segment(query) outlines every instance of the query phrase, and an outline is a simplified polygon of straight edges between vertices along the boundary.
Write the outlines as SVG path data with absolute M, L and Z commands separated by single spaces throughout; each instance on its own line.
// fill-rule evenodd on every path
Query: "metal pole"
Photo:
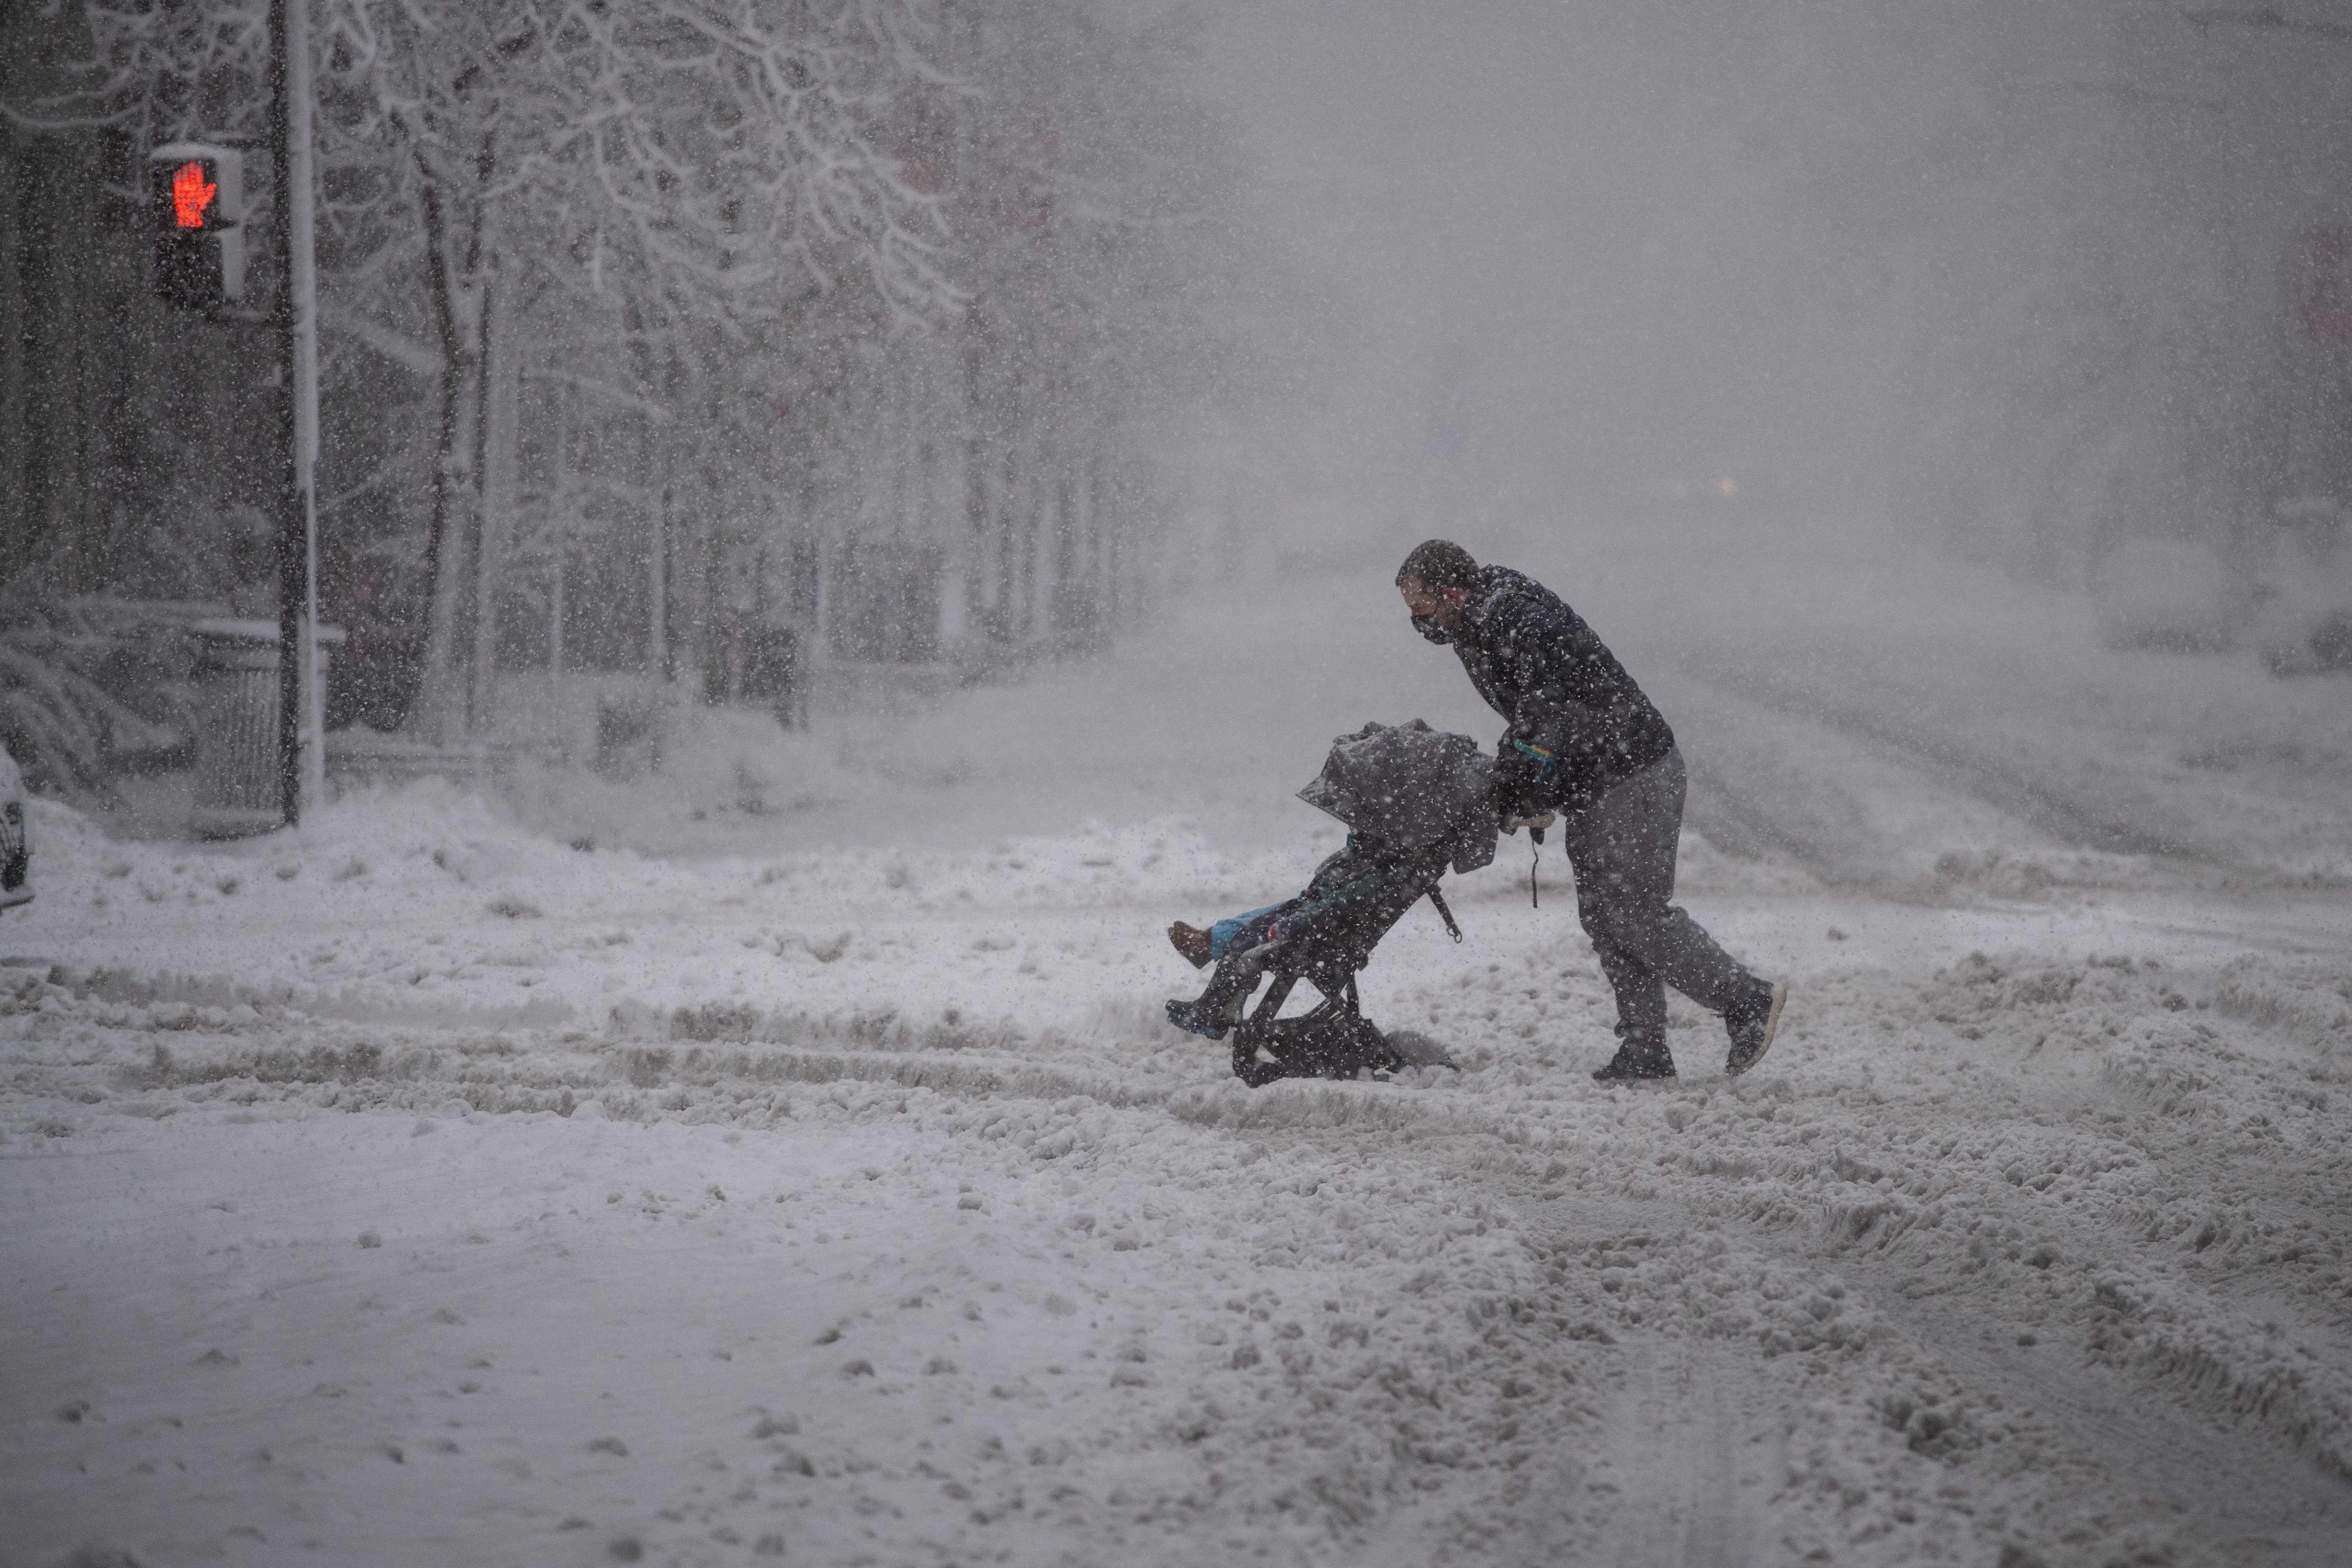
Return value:
M 561 759 L 566 765 L 572 762 L 571 735 L 565 696 L 565 585 L 571 498 L 570 480 L 571 438 L 568 391 L 559 390 L 554 397 L 557 428 L 553 449 L 553 480 L 548 517 L 552 547 L 550 591 L 550 629 L 549 641 L 550 707 L 554 716 Z
M 649 551 L 650 574 L 650 620 L 647 661 L 649 682 L 660 695 L 668 682 L 668 517 L 671 493 L 665 484 L 653 517 L 653 535 Z
M 306 806 L 318 803 L 323 785 L 323 700 L 318 656 L 317 543 L 312 478 L 318 448 L 318 424 L 310 63 L 307 34 L 307 0 L 271 0 L 274 96 L 269 121 L 276 203 L 284 236 L 285 296 L 278 315 L 282 379 L 281 447 L 286 465 L 278 501 L 277 557 L 279 574 L 279 780 L 282 814 L 288 826 L 298 824 Z

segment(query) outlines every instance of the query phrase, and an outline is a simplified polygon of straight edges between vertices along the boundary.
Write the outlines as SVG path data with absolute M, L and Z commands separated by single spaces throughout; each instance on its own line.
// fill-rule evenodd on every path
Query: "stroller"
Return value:
M 1231 1034 L 1234 1072 L 1253 1089 L 1286 1077 L 1353 1078 L 1362 1069 L 1383 1074 L 1415 1060 L 1442 1060 L 1386 1035 L 1361 1015 L 1355 976 L 1398 920 L 1423 897 L 1431 900 L 1455 942 L 1462 934 L 1438 888 L 1447 869 L 1465 874 L 1493 861 L 1499 825 L 1490 796 L 1492 763 L 1469 737 L 1436 731 L 1416 719 L 1397 728 L 1374 723 L 1336 741 L 1318 778 L 1299 792 L 1300 798 L 1338 818 L 1350 829 L 1346 846 L 1323 862 L 1298 897 L 1249 917 L 1230 941 L 1202 996 L 1167 1004 L 1171 1023 L 1214 1040 Z M 1291 1019 L 1277 1016 L 1301 978 L 1320 993 L 1319 1005 Z M 1262 979 L 1269 984 L 1255 1008 L 1247 1006 Z

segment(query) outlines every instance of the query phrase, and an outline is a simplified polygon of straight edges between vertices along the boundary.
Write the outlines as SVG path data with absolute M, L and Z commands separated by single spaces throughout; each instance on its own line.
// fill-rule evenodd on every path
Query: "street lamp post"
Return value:
M 280 441 L 283 462 L 275 516 L 279 619 L 278 782 L 283 819 L 290 826 L 323 795 L 323 700 L 318 649 L 317 537 L 313 482 L 318 444 L 318 404 L 310 68 L 306 0 L 270 0 L 273 96 L 269 121 L 277 205 L 284 235 L 285 292 L 278 321 L 282 389 Z

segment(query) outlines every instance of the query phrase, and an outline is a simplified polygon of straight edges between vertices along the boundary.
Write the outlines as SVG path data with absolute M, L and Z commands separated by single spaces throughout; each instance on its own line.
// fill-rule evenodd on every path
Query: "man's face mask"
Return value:
M 1412 626 L 1427 641 L 1441 646 L 1450 644 L 1453 640 L 1452 634 L 1432 616 L 1415 614 L 1410 616 Z

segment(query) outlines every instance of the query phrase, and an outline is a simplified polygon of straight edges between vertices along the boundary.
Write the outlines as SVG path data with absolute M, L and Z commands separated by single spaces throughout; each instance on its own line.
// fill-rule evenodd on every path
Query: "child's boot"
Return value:
M 1229 1030 L 1239 1022 L 1244 1004 L 1256 988 L 1261 971 L 1257 966 L 1237 962 L 1231 954 L 1220 964 L 1201 996 L 1197 1000 L 1172 999 L 1167 1003 L 1167 1017 L 1175 1026 L 1213 1040 L 1222 1040 Z
M 1176 951 L 1195 969 L 1206 968 L 1211 962 L 1213 954 L 1213 938 L 1210 930 L 1195 927 L 1180 921 L 1171 926 L 1168 935 Z

